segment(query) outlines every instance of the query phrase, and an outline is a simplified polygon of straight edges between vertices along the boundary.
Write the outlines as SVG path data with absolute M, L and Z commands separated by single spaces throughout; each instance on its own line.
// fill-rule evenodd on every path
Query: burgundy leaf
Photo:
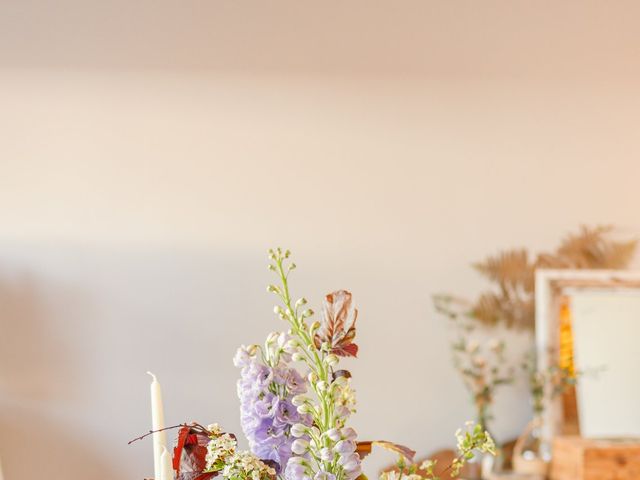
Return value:
M 210 439 L 207 433 L 198 428 L 186 426 L 180 429 L 176 446 L 174 450 L 173 463 L 173 467 L 176 472 L 178 480 L 204 480 L 217 475 L 217 472 L 203 472 L 206 466 L 207 445 Z

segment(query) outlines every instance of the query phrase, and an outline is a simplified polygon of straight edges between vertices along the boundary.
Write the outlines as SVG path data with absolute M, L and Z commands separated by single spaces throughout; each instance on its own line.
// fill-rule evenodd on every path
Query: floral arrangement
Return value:
M 505 342 L 494 339 L 482 343 L 476 340 L 467 340 L 461 336 L 452 346 L 454 357 L 454 365 L 461 375 L 467 389 L 471 395 L 476 411 L 476 420 L 484 429 L 488 429 L 488 421 L 492 419 L 490 408 L 495 398 L 495 391 L 502 386 L 513 382 L 513 370 L 505 365 Z
M 505 342 L 496 338 L 481 341 L 477 333 L 477 325 L 472 318 L 456 309 L 453 305 L 457 300 L 443 296 L 433 297 L 436 310 L 450 319 L 456 331 L 456 338 L 451 344 L 454 366 L 461 376 L 465 385 L 471 396 L 476 412 L 476 420 L 483 428 L 488 429 L 488 421 L 493 418 L 490 410 L 494 400 L 496 390 L 513 382 L 514 378 L 513 368 L 508 365 L 506 359 L 506 346 Z
M 197 423 L 176 425 L 179 431 L 171 465 L 176 479 L 182 480 L 204 480 L 217 476 L 230 480 L 336 480 L 366 479 L 362 473 L 362 459 L 377 445 L 401 455 L 403 467 L 394 479 L 407 476 L 408 480 L 435 479 L 434 464 L 424 464 L 422 470 L 412 463 L 415 452 L 406 447 L 386 441 L 359 441 L 356 431 L 347 424 L 356 404 L 349 371 L 340 368 L 340 358 L 357 356 L 359 346 L 354 342 L 358 312 L 348 291 L 338 290 L 325 296 L 319 321 L 313 319 L 314 315 L 305 298 L 292 299 L 288 278 L 297 265 L 289 261 L 290 253 L 279 248 L 269 251 L 269 269 L 276 274 L 278 282 L 267 287 L 279 300 L 273 311 L 285 324 L 285 331 L 271 333 L 262 345 L 240 346 L 234 358 L 234 363 L 240 370 L 237 392 L 240 402 L 241 425 L 250 447 L 250 452 L 238 450 L 236 437 L 216 424 L 205 427 Z M 445 470 L 455 473 L 477 452 L 494 452 L 493 440 L 480 424 L 457 432 L 459 455 Z

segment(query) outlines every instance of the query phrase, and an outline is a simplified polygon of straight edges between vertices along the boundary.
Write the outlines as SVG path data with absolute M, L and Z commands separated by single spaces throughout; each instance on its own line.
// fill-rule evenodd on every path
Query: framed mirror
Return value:
M 536 342 L 539 369 L 545 370 L 553 364 L 572 372 L 585 371 L 598 373 L 584 375 L 575 387 L 568 388 L 559 398 L 547 399 L 548 407 L 545 414 L 545 429 L 548 436 L 577 434 L 590 438 L 640 437 L 640 272 L 600 270 L 538 270 L 536 274 Z

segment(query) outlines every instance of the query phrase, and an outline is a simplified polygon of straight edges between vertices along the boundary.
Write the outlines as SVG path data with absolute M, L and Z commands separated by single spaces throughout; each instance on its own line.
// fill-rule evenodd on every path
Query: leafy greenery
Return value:
M 407 463 L 406 459 L 401 456 L 396 465 L 398 469 L 385 472 L 380 475 L 380 480 L 441 480 L 442 476 L 447 474 L 451 477 L 455 477 L 459 475 L 461 470 L 467 462 L 480 453 L 496 454 L 496 447 L 494 441 L 487 431 L 483 429 L 482 425 L 468 422 L 465 430 L 460 429 L 456 432 L 457 446 L 457 457 L 445 468 L 440 473 L 436 474 L 437 465 L 437 461 L 427 460 L 421 464 Z

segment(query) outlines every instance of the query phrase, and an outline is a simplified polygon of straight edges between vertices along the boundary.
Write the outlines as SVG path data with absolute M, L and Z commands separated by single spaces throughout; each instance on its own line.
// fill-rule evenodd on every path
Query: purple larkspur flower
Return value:
M 287 373 L 285 386 L 288 392 L 293 396 L 307 392 L 307 381 L 301 376 L 297 370 L 293 369 L 287 369 Z
M 347 454 L 345 453 L 339 457 L 338 462 L 342 467 L 347 480 L 353 480 L 361 474 L 362 470 L 361 463 L 361 459 L 357 453 L 351 453 Z M 348 440 L 343 441 L 337 443 L 347 442 L 352 443 L 356 443 Z
M 269 418 L 273 417 L 278 408 L 279 398 L 271 392 L 267 392 L 260 398 L 253 402 L 255 414 L 260 418 Z
M 288 426 L 290 431 L 292 425 L 296 424 L 303 420 L 301 414 L 299 414 L 296 407 L 288 400 L 280 400 L 277 405 L 275 414 L 274 423 L 275 425 L 284 426 L 282 427 Z
M 337 453 L 344 456 L 351 454 L 356 451 L 356 445 L 354 441 L 348 440 L 341 440 L 336 443 L 334 448 Z
M 273 367 L 263 364 L 254 356 L 247 361 L 244 352 L 238 352 L 236 364 L 241 367 L 241 377 L 238 381 L 237 388 L 240 401 L 241 425 L 249 444 L 252 453 L 263 459 L 273 460 L 278 463 L 278 471 L 285 469 L 289 459 L 293 455 L 291 447 L 295 438 L 291 433 L 291 427 L 295 424 L 311 425 L 311 416 L 299 414 L 292 402 L 293 396 L 307 392 L 307 381 L 294 369 L 289 367 L 281 356 L 279 365 Z

